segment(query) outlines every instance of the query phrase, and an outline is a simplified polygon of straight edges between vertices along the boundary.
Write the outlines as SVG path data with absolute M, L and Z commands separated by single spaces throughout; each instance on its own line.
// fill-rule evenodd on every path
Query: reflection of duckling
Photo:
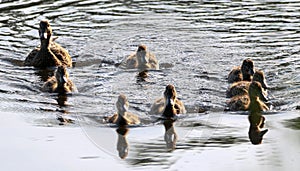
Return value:
M 59 106 L 66 106 L 67 96 L 66 94 L 62 93 L 63 94 L 58 94 L 58 98 L 57 96 L 56 100 L 57 101 Z
M 264 126 L 265 117 L 260 114 L 255 115 L 250 113 L 249 117 L 248 115 L 249 123 L 250 123 L 248 135 L 250 140 L 252 144 L 257 145 L 257 144 L 261 144 L 264 134 L 266 134 L 268 131 L 268 129 L 266 129 L 262 131 L 261 130 Z
M 227 104 L 229 108 L 229 110 L 233 111 L 242 110 L 247 110 L 251 107 L 258 107 L 262 110 L 266 110 L 270 109 L 261 101 L 267 101 L 266 97 L 264 96 L 262 87 L 260 83 L 256 81 L 253 82 L 252 81 L 249 87 L 249 93 L 246 95 L 241 95 L 232 97 L 228 103 L 227 101 Z M 251 104 L 256 104 L 254 105 L 250 106 L 252 105 Z M 252 100 L 252 103 L 251 102 Z
M 240 81 L 232 84 L 226 92 L 226 97 L 229 98 L 230 98 L 237 95 L 244 95 L 248 94 L 248 90 L 251 83 L 252 82 L 246 81 Z M 260 82 L 262 87 L 264 90 L 263 92 L 266 97 L 267 93 L 266 89 L 268 88 L 266 82 L 265 77 L 263 71 L 256 70 L 253 76 L 253 80 L 251 81 L 256 81 Z
M 39 32 L 39 34 L 41 42 L 41 46 L 36 48 L 30 52 L 26 59 L 25 60 L 24 64 L 28 66 L 43 67 L 47 67 L 63 65 L 71 67 L 72 65 L 72 61 L 71 57 L 68 52 L 68 51 L 63 48 L 58 44 L 54 42 L 51 38 L 52 34 L 52 29 L 48 21 L 43 19 L 40 23 Z
M 129 144 L 128 146 L 127 136 L 129 129 L 128 130 L 127 126 L 119 126 L 116 131 L 118 134 L 117 147 L 118 153 L 119 151 L 119 156 L 121 159 L 125 159 L 127 157 L 129 150 L 128 148 Z
M 260 129 L 264 127 L 264 124 L 265 118 L 262 116 L 261 111 L 266 110 L 268 110 L 268 107 L 261 101 L 260 100 L 258 96 L 261 94 L 260 89 L 261 89 L 259 83 L 257 82 L 251 83 L 249 90 L 250 102 L 248 110 L 249 110 L 249 114 L 248 118 L 250 123 L 249 132 L 249 137 L 252 144 L 259 144 L 262 142 L 263 136 L 268 130 L 261 131 Z
M 140 120 L 138 116 L 129 112 L 128 111 L 129 104 L 128 100 L 126 96 L 122 94 L 120 94 L 116 103 L 117 111 L 117 113 L 112 116 L 109 117 L 105 120 L 110 123 L 114 123 L 120 126 L 121 125 L 129 125 L 140 124 Z
M 165 90 L 164 93 L 164 98 L 157 99 L 152 106 L 150 112 L 148 113 L 153 114 L 163 114 L 164 111 L 166 106 L 167 105 L 172 103 L 172 106 L 174 103 L 174 107 L 176 111 L 175 113 L 177 114 L 181 114 L 186 113 L 185 107 L 182 101 L 178 100 L 177 97 L 177 93 L 175 87 L 172 85 L 168 85 Z
M 174 125 L 175 120 L 171 119 L 167 119 L 163 122 L 165 129 L 164 140 L 165 140 L 167 147 L 167 149 L 174 150 L 176 147 L 177 138 L 178 138 L 177 134 L 175 130 Z
M 245 59 L 243 62 L 241 68 L 240 66 L 234 67 L 231 71 L 228 76 L 228 82 L 231 83 L 237 82 L 240 81 L 250 81 L 252 80 L 252 76 L 254 73 L 254 64 L 252 60 L 250 59 Z
M 159 66 L 158 61 L 155 56 L 155 55 L 148 51 L 146 46 L 144 45 L 140 45 L 135 53 L 132 54 L 120 65 L 128 69 L 132 69 L 137 68 L 141 71 L 143 71 L 147 69 L 159 69 Z
M 68 93 L 74 91 L 76 91 L 76 88 L 72 81 L 68 78 L 69 75 L 65 67 L 63 66 L 59 66 L 56 71 L 55 75 L 53 77 L 49 78 L 47 82 L 45 82 L 42 88 L 42 91 L 49 92 L 53 92 L 61 94 L 64 93 Z

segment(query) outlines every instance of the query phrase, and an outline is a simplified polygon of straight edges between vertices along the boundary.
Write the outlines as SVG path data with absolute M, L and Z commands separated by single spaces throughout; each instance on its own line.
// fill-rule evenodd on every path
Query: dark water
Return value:
M 161 96 L 166 85 L 172 83 L 177 89 L 180 98 L 185 104 L 190 115 L 185 122 L 178 123 L 185 135 L 192 130 L 206 130 L 207 135 L 196 133 L 203 136 L 205 140 L 190 137 L 176 147 L 180 150 L 200 152 L 207 146 L 215 150 L 224 147 L 234 147 L 240 144 L 250 146 L 247 134 L 247 118 L 245 112 L 229 113 L 224 111 L 226 99 L 225 92 L 228 85 L 226 77 L 232 67 L 241 64 L 243 59 L 248 58 L 253 59 L 257 68 L 264 70 L 270 89 L 270 101 L 273 109 L 266 115 L 276 123 L 284 122 L 284 128 L 299 130 L 299 119 L 289 117 L 290 113 L 298 114 L 295 110 L 299 104 L 300 86 L 299 68 L 300 64 L 299 52 L 300 46 L 300 3 L 296 1 L 225 1 L 139 1 L 80 1 L 76 0 L 48 1 L 31 0 L 27 1 L 9 1 L 0 3 L 0 89 L 1 111 L 19 113 L 27 121 L 39 126 L 58 126 L 57 117 L 63 115 L 75 120 L 75 126 L 88 124 L 95 127 L 106 126 L 101 123 L 102 117 L 111 114 L 115 111 L 115 103 L 120 92 L 126 94 L 130 103 L 130 111 L 139 115 L 144 121 L 144 131 L 150 133 L 154 126 L 148 113 L 154 100 Z M 37 29 L 39 21 L 46 18 L 50 21 L 55 36 L 59 36 L 57 42 L 67 49 L 75 62 L 75 67 L 69 69 L 70 76 L 79 91 L 67 97 L 66 107 L 58 105 L 56 95 L 41 92 L 40 88 L 46 76 L 39 70 L 29 67 L 24 67 L 22 63 L 28 54 L 39 42 Z M 151 140 L 148 144 L 133 142 L 134 150 L 126 161 L 131 166 L 145 166 L 162 165 L 170 168 L 176 161 L 173 157 L 181 153 L 168 153 L 160 149 L 165 146 L 163 138 Z M 137 70 L 124 70 L 101 61 L 119 62 L 136 49 L 140 43 L 146 44 L 151 51 L 155 53 L 161 65 L 159 71 L 150 71 L 148 81 L 140 82 L 136 79 Z M 222 119 L 229 117 L 237 122 L 220 123 Z M 206 114 L 198 114 L 198 110 L 205 110 Z M 273 145 L 271 141 L 266 140 L 265 144 Z M 155 161 L 150 160 L 148 156 L 156 157 Z M 288 117 L 275 117 L 276 114 Z M 91 139 L 96 139 L 96 137 L 91 134 Z M 140 138 L 141 143 L 145 137 Z M 240 131 L 241 126 L 245 131 Z

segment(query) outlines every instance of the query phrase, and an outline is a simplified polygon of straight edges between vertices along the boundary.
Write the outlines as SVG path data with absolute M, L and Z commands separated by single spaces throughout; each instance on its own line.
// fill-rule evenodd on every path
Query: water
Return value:
M 264 71 L 270 88 L 270 102 L 273 108 L 266 116 L 267 121 L 277 123 L 285 129 L 299 130 L 299 127 L 290 125 L 299 125 L 298 114 L 295 110 L 299 104 L 299 91 L 300 79 L 299 75 L 300 59 L 298 54 L 300 46 L 299 32 L 300 20 L 298 16 L 300 3 L 296 1 L 233 1 L 222 0 L 210 1 L 142 1 L 138 0 L 128 1 L 80 1 L 76 0 L 50 1 L 30 0 L 26 1 L 9 1 L 0 3 L 0 76 L 1 82 L 0 89 L 1 111 L 17 113 L 27 121 L 37 126 L 58 126 L 57 117 L 62 115 L 76 121 L 69 126 L 82 126 L 91 139 L 103 146 L 97 139 L 96 128 L 108 126 L 101 122 L 102 118 L 115 112 L 115 103 L 120 92 L 126 94 L 130 103 L 130 111 L 139 115 L 143 120 L 143 127 L 131 128 L 128 138 L 135 137 L 129 144 L 133 146 L 126 161 L 129 166 L 146 167 L 161 165 L 166 168 L 172 167 L 177 161 L 182 151 L 202 153 L 206 148 L 222 152 L 221 148 L 231 148 L 239 154 L 243 148 L 253 148 L 249 142 L 247 135 L 248 124 L 245 112 L 224 112 L 226 99 L 225 92 L 228 85 L 226 77 L 233 66 L 240 65 L 245 58 L 253 59 L 256 67 Z M 60 36 L 56 41 L 68 50 L 75 62 L 75 67 L 69 69 L 70 76 L 79 91 L 67 97 L 66 106 L 57 105 L 57 95 L 40 92 L 44 80 L 53 72 L 43 72 L 32 67 L 25 67 L 22 63 L 30 51 L 39 44 L 37 27 L 40 20 L 46 18 L 50 21 L 55 36 Z M 185 140 L 177 144 L 177 149 L 172 154 L 164 151 L 163 130 L 157 122 L 153 124 L 153 120 L 148 114 L 150 107 L 154 100 L 162 96 L 165 86 L 170 83 L 174 84 L 181 100 L 185 103 L 189 116 L 177 124 L 180 134 Z M 148 81 L 141 82 L 136 78 L 137 70 L 124 70 L 101 61 L 111 61 L 118 63 L 135 50 L 140 43 L 146 44 L 157 57 L 160 63 L 160 71 L 150 71 Z M 268 149 L 272 145 L 272 127 L 263 145 Z M 242 163 L 248 161 L 245 157 L 232 160 Z M 277 154 L 271 158 L 277 161 L 284 155 Z M 148 156 L 155 156 L 157 161 L 148 160 Z M 257 162 L 257 167 L 265 165 Z M 90 124 L 93 129 L 84 127 Z M 151 135 L 148 139 L 144 132 Z M 142 141 L 148 141 L 144 147 Z M 270 149 L 275 153 L 279 149 Z M 284 164 L 277 168 L 286 168 Z M 205 114 L 197 112 L 205 110 Z M 142 133 L 136 133 L 140 128 Z M 138 152 L 146 150 L 145 154 Z M 237 122 L 232 122 L 229 118 Z

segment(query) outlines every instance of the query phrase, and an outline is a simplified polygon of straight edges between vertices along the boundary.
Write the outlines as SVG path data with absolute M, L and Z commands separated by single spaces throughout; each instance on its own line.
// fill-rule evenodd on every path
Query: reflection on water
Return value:
M 164 139 L 166 143 L 167 149 L 172 150 L 174 150 L 176 147 L 177 138 L 178 138 L 177 134 L 175 130 L 174 125 L 175 120 L 171 119 L 165 119 L 163 122 L 163 123 L 165 130 Z
M 249 138 L 252 144 L 257 145 L 257 144 L 261 144 L 263 139 L 264 133 L 265 135 L 268 131 L 268 129 L 266 129 L 262 131 L 260 130 L 264 127 L 265 121 L 265 117 L 260 114 L 250 114 L 248 118 L 250 123 L 248 135 L 249 135 Z
M 121 159 L 125 159 L 127 157 L 129 150 L 128 144 L 127 137 L 129 130 L 126 125 L 124 126 L 120 126 L 116 129 L 117 135 L 118 133 L 117 148 L 118 153 L 119 151 L 119 156 Z
M 46 125 L 53 122 L 53 117 L 67 111 L 68 117 L 78 122 L 86 121 L 88 126 L 104 126 L 98 119 L 114 112 L 115 99 L 121 92 L 130 97 L 130 110 L 141 118 L 142 128 L 131 129 L 128 139 L 131 149 L 126 159 L 131 166 L 162 166 L 167 168 L 175 164 L 185 151 L 190 151 L 201 154 L 215 149 L 221 154 L 220 149 L 229 148 L 237 155 L 248 154 L 246 149 L 251 148 L 259 154 L 252 158 L 257 167 L 264 166 L 268 169 L 278 170 L 289 169 L 292 165 L 283 162 L 279 167 L 268 163 L 286 158 L 285 151 L 277 152 L 279 148 L 273 148 L 277 140 L 289 144 L 295 141 L 286 142 L 276 137 L 284 128 L 271 125 L 283 122 L 287 127 L 297 129 L 298 117 L 290 118 L 290 114 L 299 104 L 299 70 L 300 66 L 299 53 L 300 44 L 299 33 L 299 2 L 291 0 L 285 1 L 210 1 L 206 0 L 200 1 L 137 1 L 67 1 L 63 0 L 55 1 L 27 0 L 29 1 L 3 1 L 0 5 L 0 82 L 0 98 L 1 102 L 0 110 L 25 115 L 27 119 L 37 125 Z M 245 112 L 223 112 L 225 107 L 225 92 L 227 88 L 226 76 L 230 69 L 245 58 L 252 58 L 257 68 L 263 68 L 270 87 L 269 92 L 270 104 L 275 107 L 265 115 L 268 121 L 266 127 L 271 129 L 261 146 L 250 147 L 247 135 L 249 130 Z M 23 66 L 23 62 L 28 54 L 39 42 L 37 31 L 39 20 L 48 18 L 53 28 L 53 34 L 58 37 L 57 42 L 67 49 L 76 63 L 70 70 L 71 77 L 79 92 L 66 97 L 49 95 L 40 91 L 42 85 L 54 72 Z M 176 121 L 176 132 L 179 137 L 176 142 L 176 149 L 171 153 L 165 151 L 166 142 L 162 136 L 162 125 L 156 127 L 148 113 L 153 101 L 162 95 L 161 91 L 167 84 L 174 84 L 181 99 L 185 104 L 188 113 L 185 119 Z M 119 63 L 137 48 L 138 44 L 146 44 L 159 60 L 160 70 L 156 71 L 148 70 L 146 79 L 141 81 L 136 77 L 138 70 L 125 70 L 118 67 Z M 210 116 L 222 113 L 218 120 L 214 120 L 210 117 L 204 119 L 198 115 L 201 111 Z M 233 157 L 233 162 L 237 164 L 250 161 L 247 157 L 237 159 Z M 266 150 L 259 151 L 260 148 L 266 148 L 271 152 L 265 155 Z M 223 162 L 232 161 L 228 158 L 224 158 Z M 300 144 L 294 144 L 296 149 Z M 243 165 L 246 169 L 251 166 Z M 98 138 L 87 131 L 94 138 Z M 186 132 L 180 135 L 180 131 Z

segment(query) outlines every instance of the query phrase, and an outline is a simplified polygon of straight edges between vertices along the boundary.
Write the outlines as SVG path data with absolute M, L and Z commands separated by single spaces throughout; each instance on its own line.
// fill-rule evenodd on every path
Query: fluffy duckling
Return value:
M 129 103 L 127 98 L 124 94 L 120 94 L 116 103 L 117 111 L 117 113 L 112 116 L 109 117 L 105 120 L 110 123 L 114 123 L 118 125 L 119 126 L 127 125 L 131 125 L 140 124 L 140 120 L 138 116 L 129 112 L 128 113 Z
M 269 108 L 261 101 L 260 100 L 258 96 L 261 94 L 259 86 L 260 86 L 258 82 L 254 83 L 250 85 L 249 89 L 250 103 L 248 108 L 249 112 L 248 120 L 249 120 L 250 125 L 248 134 L 249 136 L 249 138 L 252 144 L 261 144 L 263 137 L 264 134 L 267 133 L 268 129 L 261 131 L 261 127 L 262 129 L 264 126 L 265 119 L 264 116 L 262 116 L 261 112 L 264 110 L 268 110 Z
M 77 90 L 75 86 L 71 80 L 69 79 L 69 75 L 65 66 L 58 66 L 57 71 L 56 69 L 55 75 L 47 80 L 42 87 L 42 91 L 49 92 L 53 92 L 61 94 L 66 93 L 72 92 Z
M 136 52 L 132 54 L 123 62 L 122 62 L 121 66 L 128 69 L 132 69 L 136 68 L 142 71 L 149 69 L 159 69 L 159 65 L 158 61 L 155 56 L 155 55 L 148 51 L 146 45 L 139 45 L 139 46 Z
M 186 113 L 186 110 L 184 105 L 183 102 L 177 99 L 177 93 L 175 87 L 176 86 L 169 84 L 171 85 L 167 85 L 165 90 L 164 93 L 164 98 L 157 99 L 152 106 L 150 111 L 149 114 L 162 114 L 168 110 L 173 110 L 174 107 L 174 109 L 176 114 L 181 114 Z M 172 108 L 168 108 L 171 104 Z
M 268 101 L 263 93 L 263 89 L 260 83 L 256 81 L 254 81 L 250 83 L 248 94 L 244 95 L 235 96 L 230 99 L 227 103 L 229 110 L 234 111 L 243 110 L 247 110 L 250 108 L 254 109 L 255 107 L 259 108 L 256 110 L 269 110 L 269 109 L 263 101 Z
M 41 20 L 39 26 L 39 34 L 41 42 L 41 43 L 40 47 L 37 47 L 29 53 L 25 60 L 24 65 L 28 66 L 41 67 L 49 67 L 63 65 L 70 67 L 72 67 L 72 61 L 71 57 L 68 52 L 68 51 L 63 48 L 58 44 L 51 39 L 52 33 L 52 29 L 48 20 Z
M 237 95 L 244 95 L 248 94 L 249 87 L 251 83 L 252 82 L 246 81 L 240 81 L 232 84 L 226 92 L 226 97 L 229 98 L 230 98 Z M 267 96 L 267 90 L 266 90 L 268 87 L 266 83 L 266 78 L 265 80 L 264 72 L 262 71 L 256 70 L 253 76 L 253 80 L 251 81 L 256 81 L 262 84 L 260 85 L 262 86 L 264 95 Z
M 252 76 L 254 73 L 254 64 L 252 60 L 250 59 L 245 59 L 243 62 L 241 68 L 240 66 L 234 67 L 231 71 L 228 76 L 228 82 L 231 83 L 237 82 L 240 81 L 250 81 L 252 80 Z

